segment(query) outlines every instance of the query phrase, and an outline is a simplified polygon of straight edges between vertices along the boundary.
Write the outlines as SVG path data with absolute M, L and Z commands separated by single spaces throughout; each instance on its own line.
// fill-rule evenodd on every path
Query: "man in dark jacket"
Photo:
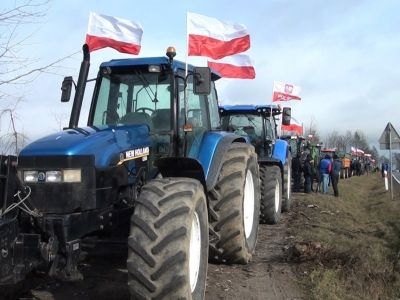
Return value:
M 294 192 L 299 192 L 300 190 L 300 185 L 302 168 L 301 163 L 300 157 L 301 156 L 297 155 L 292 159 L 292 167 L 294 183 Z
M 342 166 L 342 162 L 335 153 L 333 156 L 333 164 L 331 176 L 332 185 L 334 192 L 334 196 L 337 197 L 339 196 L 338 185 L 339 177 Z
M 311 160 L 311 156 L 308 154 L 305 160 L 304 167 L 303 166 L 304 181 L 305 179 L 304 186 L 304 192 L 306 193 L 310 193 L 311 191 L 311 179 L 312 171 Z
M 329 175 L 330 175 L 332 167 L 331 159 L 330 155 L 326 154 L 324 159 L 321 160 L 320 165 L 320 174 L 322 181 L 322 192 L 325 194 L 329 193 L 328 192 Z

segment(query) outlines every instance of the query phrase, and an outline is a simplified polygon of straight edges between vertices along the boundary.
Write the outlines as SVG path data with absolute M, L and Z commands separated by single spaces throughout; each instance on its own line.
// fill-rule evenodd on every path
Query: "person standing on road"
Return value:
M 311 181 L 312 169 L 311 162 L 312 164 L 311 158 L 312 157 L 308 154 L 305 160 L 304 166 L 303 169 L 304 178 L 305 182 L 304 183 L 304 192 L 306 193 L 310 193 L 311 191 Z
M 332 186 L 334 191 L 334 196 L 337 197 L 339 196 L 338 184 L 339 180 L 339 176 L 342 166 L 342 162 L 335 153 L 333 156 L 333 165 L 331 175 Z
M 319 161 L 317 164 L 314 160 L 314 163 L 312 164 L 313 174 L 311 181 L 311 190 L 317 192 L 321 192 L 321 182 L 320 169 L 320 165 Z M 316 186 L 314 190 L 314 187 L 313 189 L 314 181 L 316 182 Z
M 320 165 L 320 173 L 322 180 L 322 193 L 327 195 L 328 191 L 329 177 L 331 172 L 332 166 L 331 160 L 329 155 L 327 154 L 324 159 L 321 160 Z
M 301 165 L 300 157 L 301 156 L 297 155 L 292 159 L 292 167 L 294 182 L 294 192 L 299 192 L 300 190 L 300 185 L 302 168 Z

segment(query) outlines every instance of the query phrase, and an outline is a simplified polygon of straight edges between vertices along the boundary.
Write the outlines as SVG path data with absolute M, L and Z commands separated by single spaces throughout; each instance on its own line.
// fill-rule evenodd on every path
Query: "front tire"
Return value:
M 222 163 L 222 167 L 216 184 L 209 194 L 210 260 L 214 262 L 223 263 L 238 263 L 245 264 L 249 262 L 255 249 L 258 233 L 260 202 L 260 191 L 259 172 L 256 153 L 253 146 L 242 143 L 233 143 L 227 151 Z
M 131 219 L 131 229 L 128 241 L 128 258 L 127 263 L 129 288 L 132 299 L 203 299 L 205 292 L 208 252 L 208 219 L 206 199 L 203 188 L 199 181 L 187 178 L 165 178 L 152 180 L 144 186 L 140 195 L 137 200 L 135 210 Z
M 281 172 L 279 166 L 263 166 L 260 168 L 261 180 L 261 200 L 260 219 L 261 223 L 274 224 L 278 223 L 281 217 L 282 193 L 282 185 Z

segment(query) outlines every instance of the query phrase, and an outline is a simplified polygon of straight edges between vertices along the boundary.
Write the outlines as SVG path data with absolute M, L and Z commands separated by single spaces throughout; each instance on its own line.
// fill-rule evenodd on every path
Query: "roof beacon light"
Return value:
M 170 46 L 170 47 L 167 48 L 166 55 L 172 63 L 173 58 L 176 56 L 176 52 L 175 47 Z

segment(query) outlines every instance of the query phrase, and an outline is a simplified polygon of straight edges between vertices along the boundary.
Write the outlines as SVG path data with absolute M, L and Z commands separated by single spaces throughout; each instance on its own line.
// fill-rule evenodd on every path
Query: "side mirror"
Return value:
M 72 76 L 68 76 L 66 77 L 65 77 L 62 83 L 62 88 L 61 86 L 62 93 L 61 98 L 61 102 L 67 102 L 70 100 L 72 87 L 73 80 Z
M 291 108 L 289 107 L 285 107 L 283 108 L 282 119 L 282 125 L 290 125 L 291 121 Z
M 210 68 L 206 67 L 195 67 L 193 71 L 194 83 L 194 94 L 199 95 L 209 95 L 211 91 L 211 73 Z

